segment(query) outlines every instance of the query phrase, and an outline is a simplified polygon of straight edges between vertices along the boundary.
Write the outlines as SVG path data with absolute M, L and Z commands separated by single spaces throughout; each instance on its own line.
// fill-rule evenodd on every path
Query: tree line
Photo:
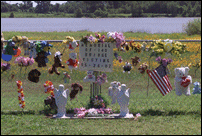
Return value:
M 67 13 L 74 14 L 76 18 L 77 17 L 108 17 L 109 14 L 131 14 L 131 17 L 152 17 L 152 15 L 157 14 L 164 14 L 165 16 L 172 17 L 201 17 L 201 1 L 68 1 L 65 3 L 61 4 L 57 3 L 54 5 L 50 3 L 52 1 L 33 1 L 37 3 L 37 7 L 33 7 L 33 2 L 31 1 L 21 1 L 24 3 L 16 4 L 11 4 L 4 2 L 6 1 L 1 1 L 1 12 L 23 12 L 36 13 L 51 14 L 58 13 L 56 14 L 63 13 Z

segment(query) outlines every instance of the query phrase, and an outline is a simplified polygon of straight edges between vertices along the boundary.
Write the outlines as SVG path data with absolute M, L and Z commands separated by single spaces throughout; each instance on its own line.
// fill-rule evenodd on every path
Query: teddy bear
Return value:
M 39 76 L 41 75 L 40 71 L 39 71 L 36 69 L 32 69 L 28 74 L 28 80 L 29 80 L 36 83 L 39 82 Z
M 193 85 L 194 85 L 193 92 L 191 93 L 196 94 L 201 94 L 201 88 L 199 88 L 200 84 L 199 82 L 194 82 Z
M 62 53 L 61 55 L 60 51 L 57 51 L 55 54 L 54 59 L 54 63 L 51 68 L 49 68 L 48 72 L 51 74 L 53 74 L 54 71 L 57 75 L 60 75 L 60 72 L 57 71 L 57 67 L 65 68 L 65 66 L 61 64 L 62 59 L 61 61 Z
M 38 64 L 38 67 L 46 67 L 47 65 L 46 66 L 46 61 L 47 57 L 45 55 L 45 51 L 41 51 L 37 53 L 35 60 Z
M 67 60 L 66 63 L 71 71 L 73 68 L 77 69 L 77 65 L 79 64 L 78 60 L 76 59 L 77 55 L 77 53 L 70 53 L 69 55 L 70 59 Z
M 83 89 L 82 85 L 81 85 L 77 83 L 72 83 L 71 86 L 72 90 L 71 88 L 71 93 L 69 94 L 70 96 L 70 100 L 72 100 L 76 97 L 78 102 L 78 98 L 75 96 L 78 94 L 78 93 L 80 89 L 80 93 L 81 93 Z
M 174 85 L 175 83 L 175 89 L 176 95 L 181 96 L 183 94 L 185 94 L 187 96 L 191 95 L 190 92 L 190 85 L 192 82 L 192 77 L 189 75 L 188 74 L 189 69 L 190 71 L 189 67 L 179 67 L 181 68 L 177 68 L 173 69 L 175 70 L 175 77 L 174 81 L 175 79 Z
M 138 66 L 136 65 L 140 62 L 140 58 L 136 56 L 130 59 L 132 59 L 132 65 L 134 66 Z
M 142 64 L 141 64 L 138 69 L 141 74 L 144 74 L 148 67 L 147 63 L 146 62 Z
M 116 102 L 117 98 L 117 94 L 119 90 L 118 88 L 120 87 L 121 83 L 117 81 L 114 81 L 109 84 L 111 85 L 108 89 L 108 94 L 112 99 L 112 103 L 111 104 L 117 103 Z
M 125 66 L 123 66 L 123 71 L 124 69 L 123 73 L 127 72 L 127 70 L 129 74 L 130 72 L 130 71 L 132 68 L 131 64 L 127 61 L 125 64 Z
M 98 76 L 97 79 L 97 81 L 95 83 L 100 85 L 106 82 L 109 82 L 107 80 L 107 76 L 104 72 L 103 74 Z
M 94 71 L 91 70 L 87 71 L 87 75 L 88 76 L 84 77 L 83 81 L 86 82 L 95 82 L 95 75 L 94 77 L 93 72 Z

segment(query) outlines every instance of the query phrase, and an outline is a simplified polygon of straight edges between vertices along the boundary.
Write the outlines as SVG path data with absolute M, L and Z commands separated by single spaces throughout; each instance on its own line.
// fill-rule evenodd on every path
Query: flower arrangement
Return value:
M 24 108 L 25 106 L 24 96 L 23 91 L 22 83 L 19 79 L 18 81 L 16 81 L 18 89 L 17 88 L 18 93 L 18 97 L 19 103 L 20 108 Z
M 108 102 L 104 99 L 105 98 L 100 95 L 96 95 L 95 97 L 91 98 L 90 102 L 88 106 L 90 108 L 106 108 L 108 104 Z
M 34 59 L 33 58 L 25 57 L 19 56 L 21 57 L 17 57 L 14 62 L 15 64 L 16 62 L 19 66 L 24 67 L 30 66 L 34 63 Z
M 97 43 L 98 41 L 99 40 L 91 35 L 93 34 L 88 35 L 83 37 L 82 38 L 80 41 L 85 43 L 86 45 L 88 41 L 89 42 L 92 44 L 93 43 Z
M 106 38 L 105 35 L 100 36 L 102 35 L 100 34 L 95 33 L 96 38 L 98 38 L 98 42 L 104 43 L 104 39 Z
M 178 57 L 180 57 L 182 53 L 184 53 L 186 50 L 186 45 L 181 43 L 182 42 L 174 42 L 171 40 L 167 39 L 162 41 L 160 38 L 159 40 L 155 40 L 153 43 L 152 41 L 151 48 L 153 51 L 152 55 L 151 56 L 155 55 L 156 56 L 161 56 L 166 54 L 164 53 L 169 54 L 173 54 L 177 56 Z
M 95 33 L 95 37 L 93 36 L 92 35 L 92 34 L 82 37 L 82 39 L 80 41 L 84 42 L 86 44 L 88 42 L 93 43 L 102 42 L 100 43 L 109 42 L 116 42 L 116 47 L 119 48 L 120 48 L 120 47 L 123 41 L 124 43 L 125 39 L 125 36 L 124 38 L 123 33 L 119 32 L 120 33 L 116 32 L 108 32 L 107 34 L 107 38 L 105 35 L 100 36 L 102 35 L 100 34 Z
M 50 93 L 53 98 L 54 96 L 54 90 L 53 83 L 50 81 L 46 81 L 44 85 L 43 85 L 45 89 L 45 91 L 44 89 L 45 93 Z
M 138 43 L 133 42 L 135 41 L 130 41 L 129 43 L 133 51 L 134 49 L 136 53 L 140 53 L 142 48 L 143 48 L 143 45 L 138 42 Z
M 5 63 L 1 62 L 1 68 L 2 72 L 3 72 L 10 69 L 10 63 Z
M 156 61 L 160 64 L 161 64 L 166 67 L 167 67 L 167 65 L 171 63 L 173 60 L 169 58 L 167 59 L 163 58 L 162 60 L 160 56 L 156 58 Z
M 25 36 L 13 36 L 12 39 L 13 43 L 14 41 L 16 45 L 19 46 L 24 43 L 28 42 L 28 38 Z
M 100 116 L 101 113 L 101 115 L 105 114 L 109 114 L 113 113 L 112 110 L 113 109 L 107 108 L 108 109 L 102 108 L 96 109 L 94 108 L 86 109 L 82 107 L 80 108 L 76 108 L 74 109 L 74 113 L 77 114 L 78 119 L 79 118 L 84 118 L 86 116 L 91 116 L 89 117 L 96 116 Z

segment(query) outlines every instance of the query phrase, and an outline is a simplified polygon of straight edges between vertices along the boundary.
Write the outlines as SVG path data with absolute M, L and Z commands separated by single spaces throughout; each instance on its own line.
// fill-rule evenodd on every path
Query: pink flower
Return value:
M 84 118 L 86 113 L 87 112 L 83 112 L 79 114 L 76 116 L 79 118 Z
M 105 109 L 104 108 L 104 112 L 108 114 L 112 113 L 112 110 L 109 108 Z
M 170 63 L 173 61 L 173 60 L 169 58 L 168 60 L 167 58 L 167 62 Z
M 29 58 L 28 63 L 29 61 L 29 66 L 33 64 L 34 62 L 33 56 L 32 58 Z

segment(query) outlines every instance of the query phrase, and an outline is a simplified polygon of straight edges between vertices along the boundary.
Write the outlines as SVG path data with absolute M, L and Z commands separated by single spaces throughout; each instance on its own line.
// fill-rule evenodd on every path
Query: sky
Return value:
M 68 1 L 51 1 L 51 4 L 55 5 L 56 3 L 63 4 L 61 3 L 66 3 Z M 19 3 L 19 4 L 24 2 L 20 1 L 6 1 L 7 3 L 12 4 Z M 36 4 L 33 0 L 32 3 L 33 1 L 33 7 L 36 7 L 37 3 Z

